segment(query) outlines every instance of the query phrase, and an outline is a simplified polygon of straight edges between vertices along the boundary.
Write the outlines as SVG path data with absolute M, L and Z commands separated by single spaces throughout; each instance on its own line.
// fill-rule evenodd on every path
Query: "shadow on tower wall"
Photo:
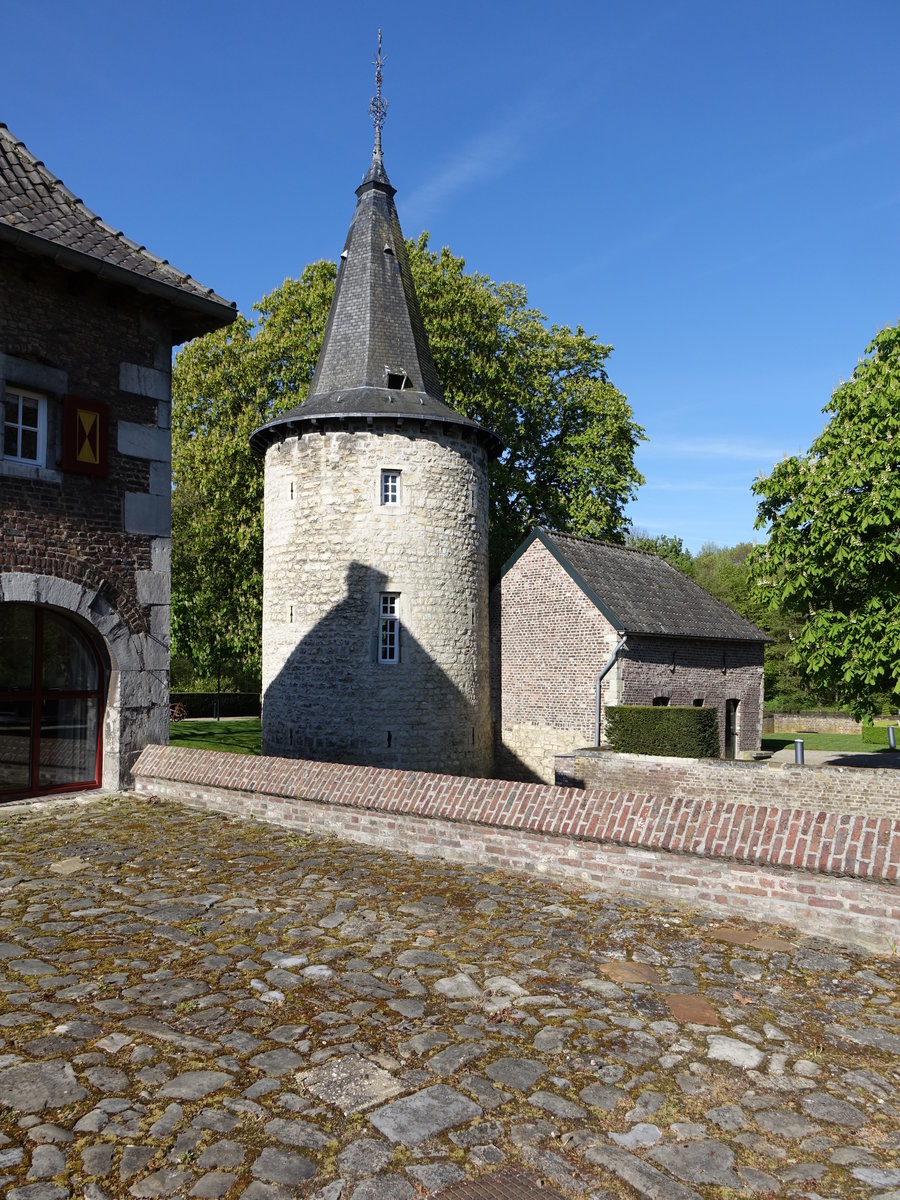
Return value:
M 266 689 L 263 700 L 263 754 L 465 775 L 490 775 L 492 770 L 492 738 L 487 704 L 480 711 L 404 625 L 404 607 L 413 600 L 401 592 L 399 606 L 399 662 L 379 662 L 380 596 L 390 590 L 387 575 L 362 563 L 352 561 L 347 570 L 344 594 L 289 652 L 281 668 Z M 468 647 L 460 646 L 449 653 L 468 653 Z M 311 578 L 305 585 L 317 586 Z

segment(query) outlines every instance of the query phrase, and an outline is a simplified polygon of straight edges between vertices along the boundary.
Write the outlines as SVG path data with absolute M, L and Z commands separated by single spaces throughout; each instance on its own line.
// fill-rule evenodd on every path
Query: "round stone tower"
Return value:
M 489 774 L 492 766 L 488 648 L 488 458 L 501 448 L 495 436 L 445 403 L 426 337 L 390 185 L 382 160 L 378 117 L 372 165 L 355 195 L 359 198 L 341 258 L 333 303 L 309 395 L 300 406 L 255 431 L 250 442 L 265 459 L 263 654 L 263 753 L 472 775 Z

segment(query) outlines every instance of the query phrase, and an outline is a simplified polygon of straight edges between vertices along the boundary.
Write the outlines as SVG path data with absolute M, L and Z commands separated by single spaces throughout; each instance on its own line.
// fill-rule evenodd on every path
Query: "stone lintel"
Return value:
M 120 387 L 122 391 L 168 402 L 171 396 L 171 376 L 170 372 L 123 361 L 120 365 Z
M 127 533 L 167 538 L 171 537 L 171 502 L 169 494 L 155 495 L 127 492 L 124 498 L 124 528 Z
M 23 387 L 56 394 L 65 394 L 68 390 L 68 376 L 65 371 L 22 359 L 12 355 L 0 353 L 0 380 L 18 384 Z
M 132 422 L 118 421 L 117 447 L 120 454 L 167 464 L 171 462 L 171 436 L 170 431 Z

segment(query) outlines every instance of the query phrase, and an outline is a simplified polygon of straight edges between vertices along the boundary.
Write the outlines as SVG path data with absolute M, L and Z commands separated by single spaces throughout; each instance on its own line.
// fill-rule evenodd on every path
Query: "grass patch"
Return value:
M 776 752 L 786 747 L 793 747 L 795 738 L 803 738 L 805 750 L 816 750 L 868 753 L 877 751 L 877 747 L 863 741 L 861 733 L 850 734 L 810 732 L 799 730 L 793 733 L 768 734 L 762 738 L 762 749 Z
M 261 754 L 261 721 L 257 718 L 230 720 L 186 720 L 170 724 L 170 745 L 256 755 Z

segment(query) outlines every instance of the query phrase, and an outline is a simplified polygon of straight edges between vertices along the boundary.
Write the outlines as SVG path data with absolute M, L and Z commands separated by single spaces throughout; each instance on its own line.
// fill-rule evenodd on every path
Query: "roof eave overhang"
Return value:
M 27 254 L 48 259 L 65 268 L 87 272 L 100 279 L 164 301 L 185 314 L 193 336 L 231 324 L 238 317 L 236 305 L 187 292 L 177 287 L 113 264 L 107 263 L 70 247 L 63 246 L 0 221 L 0 241 L 11 245 Z
M 724 632 L 715 634 L 708 633 L 647 631 L 636 628 L 624 631 L 630 636 L 650 639 L 738 643 L 750 645 L 769 644 L 775 640 L 761 631 L 757 637 L 737 635 Z
M 277 418 L 256 429 L 250 436 L 251 449 L 262 458 L 270 446 L 293 432 L 297 433 L 330 427 L 340 427 L 350 422 L 399 426 L 406 424 L 436 424 L 466 431 L 484 444 L 489 457 L 497 458 L 503 450 L 502 440 L 492 431 L 461 418 L 431 413 L 377 413 L 361 410 L 335 413 L 305 414 L 296 413 Z

